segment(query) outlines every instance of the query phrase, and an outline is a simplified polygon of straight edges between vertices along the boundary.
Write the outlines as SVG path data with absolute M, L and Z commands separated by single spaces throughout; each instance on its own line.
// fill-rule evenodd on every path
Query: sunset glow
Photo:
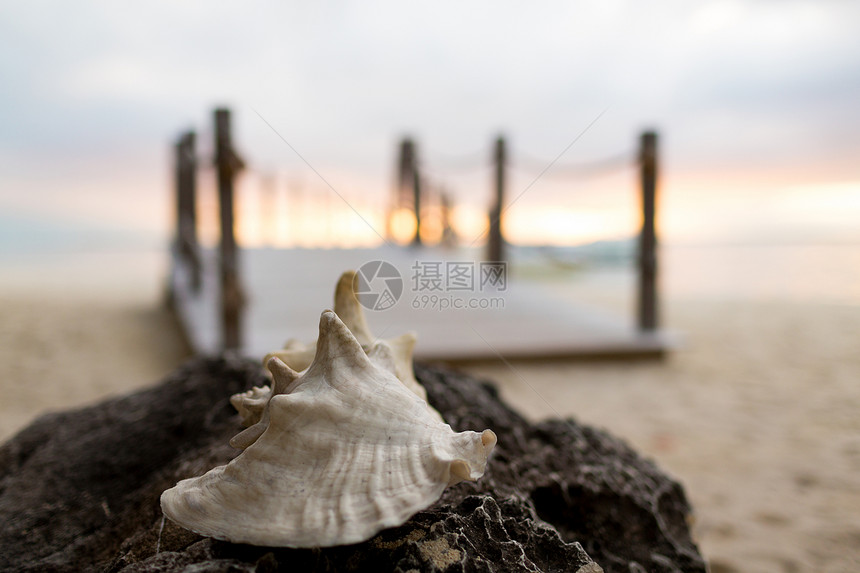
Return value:
M 662 241 L 687 243 L 758 242 L 769 237 L 831 242 L 860 241 L 860 232 L 856 224 L 860 217 L 860 181 L 787 185 L 757 181 L 744 184 L 744 180 L 715 183 L 708 178 L 675 180 L 668 177 L 658 197 L 658 232 Z M 312 195 L 293 205 L 286 192 L 260 193 L 250 183 L 242 188 L 241 202 L 237 203 L 237 238 L 246 247 L 339 247 L 380 245 L 384 236 L 398 244 L 409 244 L 414 236 L 415 218 L 409 208 L 397 209 L 386 224 L 386 211 L 369 203 L 356 211 L 336 196 Z M 506 210 L 503 219 L 503 234 L 510 243 L 529 245 L 572 245 L 631 237 L 639 231 L 641 220 L 636 189 L 629 189 L 616 203 L 561 206 L 522 201 Z M 455 205 L 451 212 L 451 225 L 461 244 L 484 244 L 489 220 L 485 210 L 469 205 Z M 202 243 L 214 246 L 218 241 L 217 206 L 214 190 L 202 188 L 198 208 L 199 235 Z M 425 244 L 437 244 L 442 236 L 441 212 L 435 205 L 422 210 L 422 239 Z
M 391 237 L 396 242 L 403 245 L 407 244 L 413 239 L 415 232 L 416 220 L 412 210 L 401 208 L 392 213 L 389 221 Z

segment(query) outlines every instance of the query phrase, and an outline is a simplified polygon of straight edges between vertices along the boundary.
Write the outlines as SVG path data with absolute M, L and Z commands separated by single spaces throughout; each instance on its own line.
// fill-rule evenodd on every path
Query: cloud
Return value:
M 678 170 L 855 157 L 860 153 L 860 116 L 855 112 L 860 89 L 860 39 L 855 30 L 860 8 L 845 2 L 708 1 L 692 4 L 678 0 L 645 3 L 632 0 L 549 2 L 526 6 L 512 1 L 409 3 L 385 1 L 297 4 L 254 0 L 242 3 L 160 0 L 144 4 L 36 2 L 4 5 L 0 19 L 0 74 L 5 88 L 0 93 L 0 155 L 5 163 L 54 165 L 58 181 L 75 170 L 64 167 L 89 157 L 109 156 L 129 164 L 163 156 L 163 172 L 151 180 L 160 185 L 168 168 L 168 146 L 181 129 L 196 126 L 204 144 L 211 136 L 211 107 L 222 103 L 235 109 L 237 142 L 251 164 L 296 171 L 307 168 L 254 113 L 259 112 L 313 164 L 348 180 L 350 173 L 387 191 L 396 139 L 405 132 L 416 136 L 423 149 L 465 154 L 486 148 L 498 132 L 509 134 L 513 146 L 550 159 L 607 106 L 610 110 L 564 159 L 573 161 L 631 150 L 639 130 L 652 125 L 662 130 L 665 155 Z

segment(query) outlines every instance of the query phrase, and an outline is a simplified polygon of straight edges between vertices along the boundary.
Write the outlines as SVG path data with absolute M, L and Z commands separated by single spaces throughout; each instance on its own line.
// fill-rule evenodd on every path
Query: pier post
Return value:
M 421 197 L 421 180 L 417 164 L 416 149 L 414 141 L 407 137 L 400 141 L 397 166 L 397 187 L 395 191 L 395 197 L 391 213 L 403 208 L 409 208 L 413 211 L 416 225 L 413 236 L 410 242 L 413 245 L 421 245 L 420 229 L 421 223 L 420 219 Z M 389 214 L 389 219 L 387 223 L 387 235 L 393 239 L 393 231 L 391 227 L 391 214 Z
M 222 333 L 222 349 L 238 349 L 241 345 L 241 334 L 240 329 L 241 315 L 244 299 L 238 272 L 238 252 L 234 231 L 234 180 L 237 173 L 243 168 L 244 164 L 232 147 L 229 109 L 215 109 L 215 159 L 218 176 L 218 189 L 221 237 L 220 244 L 220 266 Z
M 421 223 L 421 180 L 418 166 L 416 145 L 412 139 L 405 139 L 401 145 L 401 185 L 405 185 L 407 188 L 411 186 L 412 192 L 411 196 L 412 208 L 415 219 L 415 230 L 411 244 L 414 246 L 419 246 L 423 243 L 420 235 Z
M 418 246 L 422 245 L 422 241 L 420 233 L 421 229 L 421 181 L 420 174 L 416 166 L 412 169 L 413 183 L 413 208 L 415 215 L 415 233 L 411 245 Z
M 449 248 L 456 246 L 457 242 L 457 236 L 451 222 L 452 203 L 449 194 L 443 190 L 440 194 L 440 205 L 442 224 L 442 233 L 441 242 L 442 246 Z
M 196 136 L 193 130 L 182 135 L 176 145 L 177 234 L 177 254 L 184 263 L 190 267 L 191 272 L 192 288 L 194 292 L 199 292 L 201 284 L 201 265 L 196 232 L 196 165 L 195 144 Z
M 658 270 L 657 255 L 657 240 L 655 228 L 655 205 L 658 170 L 658 137 L 656 132 L 649 131 L 641 134 L 639 161 L 641 173 L 642 213 L 642 225 L 639 243 L 638 327 L 641 331 L 648 332 L 656 330 L 658 326 L 657 274 Z
M 506 142 L 503 136 L 499 136 L 496 141 L 493 154 L 495 182 L 493 203 L 489 212 L 489 232 L 486 257 L 488 261 L 499 262 L 504 261 L 504 239 L 502 235 L 502 212 L 504 207 L 505 185 L 506 180 L 505 173 L 507 160 L 506 153 Z

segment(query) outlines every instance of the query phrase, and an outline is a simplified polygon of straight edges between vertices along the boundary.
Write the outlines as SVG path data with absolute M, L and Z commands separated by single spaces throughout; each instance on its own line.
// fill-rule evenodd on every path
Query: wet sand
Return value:
M 625 439 L 684 484 L 696 511 L 694 532 L 715 573 L 735 571 L 854 571 L 860 566 L 860 307 L 836 304 L 737 302 L 685 299 L 671 302 L 667 310 L 668 323 L 686 334 L 687 345 L 661 363 L 604 363 L 494 364 L 471 367 L 467 370 L 499 382 L 503 396 L 529 417 L 568 416 L 604 428 Z M 90 404 L 108 396 L 154 384 L 187 356 L 171 316 L 151 293 L 103 298 L 81 293 L 54 297 L 18 291 L 0 294 L 0 438 L 7 438 L 41 412 Z

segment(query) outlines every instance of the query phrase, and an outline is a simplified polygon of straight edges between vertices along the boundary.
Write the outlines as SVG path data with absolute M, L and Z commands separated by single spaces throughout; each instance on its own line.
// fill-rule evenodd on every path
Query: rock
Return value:
M 705 571 L 704 563 L 690 537 L 687 522 L 690 510 L 681 486 L 618 440 L 601 431 L 560 420 L 531 425 L 500 401 L 493 386 L 442 368 L 418 365 L 416 375 L 427 388 L 429 399 L 455 430 L 491 427 L 500 439 L 486 475 L 478 483 L 463 483 L 448 489 L 437 503 L 399 527 L 386 530 L 370 540 L 357 545 L 318 549 L 282 549 L 238 545 L 201 537 L 163 519 L 158 502 L 161 492 L 183 478 L 199 474 L 238 455 L 227 443 L 241 425 L 227 398 L 233 393 L 267 382 L 258 364 L 229 356 L 189 361 L 157 387 L 83 409 L 44 415 L 0 448 L 0 569 L 17 571 L 206 572 L 331 571 L 568 571 L 581 573 L 649 571 Z

